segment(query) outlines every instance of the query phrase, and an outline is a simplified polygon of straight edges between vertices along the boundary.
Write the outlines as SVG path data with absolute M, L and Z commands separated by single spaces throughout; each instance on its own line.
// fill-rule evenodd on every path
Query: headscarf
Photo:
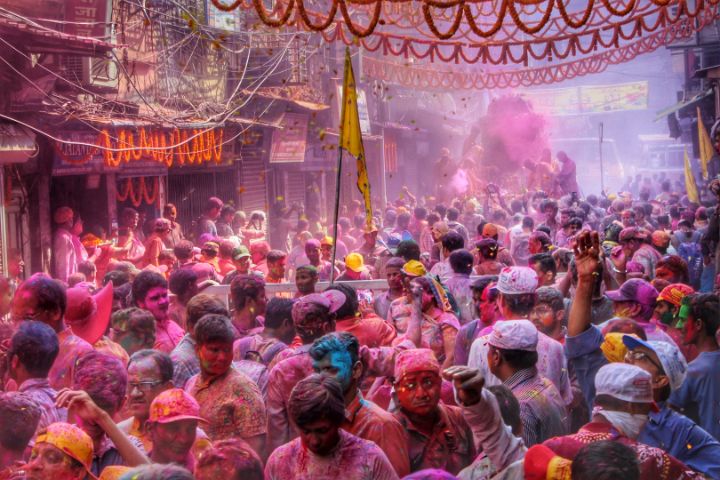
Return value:
M 441 283 L 439 277 L 431 274 L 426 274 L 424 278 L 428 279 L 431 291 L 439 308 L 445 312 L 453 313 L 456 317 L 460 318 L 460 311 L 456 301 L 445 285 Z

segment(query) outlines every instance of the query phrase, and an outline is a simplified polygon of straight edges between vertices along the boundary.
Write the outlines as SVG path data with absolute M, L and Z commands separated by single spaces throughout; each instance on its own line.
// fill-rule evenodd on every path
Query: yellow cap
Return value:
M 409 276 L 418 277 L 426 275 L 427 271 L 422 263 L 416 260 L 411 260 L 404 264 L 402 269 L 403 273 Z
M 361 254 L 353 252 L 348 254 L 345 258 L 345 264 L 347 268 L 357 273 L 364 271 L 365 267 L 364 264 L 364 260 Z
M 94 477 L 91 473 L 91 467 L 93 456 L 93 443 L 91 439 L 85 432 L 75 425 L 61 422 L 57 422 L 49 425 L 36 436 L 35 444 L 47 443 L 55 447 L 84 466 L 90 476 Z
M 333 241 L 333 237 L 329 236 L 324 236 L 322 240 L 321 241 L 321 245 L 326 245 L 331 246 L 334 244 Z

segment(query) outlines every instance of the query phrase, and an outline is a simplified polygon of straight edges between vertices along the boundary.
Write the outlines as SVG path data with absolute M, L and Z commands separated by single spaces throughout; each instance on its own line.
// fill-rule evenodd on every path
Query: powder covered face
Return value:
M 352 383 L 352 361 L 348 352 L 343 352 L 333 351 L 318 361 L 313 361 L 313 368 L 316 372 L 333 378 L 339 382 L 342 387 L 344 392 L 348 391 Z
M 153 445 L 152 460 L 161 463 L 177 463 L 181 465 L 185 465 L 190 450 L 195 442 L 198 422 L 195 420 L 180 420 L 163 424 L 157 423 L 153 424 L 150 431 L 150 434 Z
M 309 450 L 319 456 L 324 456 L 330 453 L 335 447 L 339 440 L 339 426 L 333 424 L 330 420 L 322 419 L 317 421 L 298 427 L 302 444 Z
M 317 276 L 306 270 L 299 270 L 296 274 L 296 278 L 295 280 L 298 291 L 303 295 L 307 295 L 315 292 L 315 285 L 317 282 Z
M 161 322 L 168 319 L 169 302 L 168 289 L 164 287 L 154 287 L 148 291 L 147 295 L 143 301 L 138 301 L 138 306 L 151 312 L 157 321 Z
M 439 376 L 436 372 L 428 371 L 406 373 L 400 381 L 396 383 L 395 388 L 400 405 L 402 409 L 416 415 L 427 415 L 431 413 L 436 409 L 440 399 L 441 389 L 441 380 Z
M 49 479 L 58 480 L 81 480 L 85 478 L 86 473 L 83 467 L 73 463 L 71 458 L 56 447 L 47 443 L 40 443 L 34 447 L 29 461 L 25 468 L 27 480 L 45 480 Z
M 138 361 L 132 362 L 128 367 L 128 375 L 127 406 L 129 411 L 134 417 L 144 420 L 148 418 L 150 405 L 157 395 L 166 389 L 168 385 L 162 382 L 160 372 L 156 362 L 151 358 L 145 358 Z
M 202 371 L 207 375 L 216 376 L 226 373 L 231 366 L 233 358 L 233 343 L 210 342 L 197 347 L 197 351 Z

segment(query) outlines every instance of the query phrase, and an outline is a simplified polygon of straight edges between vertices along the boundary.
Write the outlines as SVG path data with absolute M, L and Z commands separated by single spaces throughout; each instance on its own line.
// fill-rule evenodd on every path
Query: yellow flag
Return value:
M 707 130 L 702 120 L 701 112 L 699 107 L 697 107 L 698 127 L 699 143 L 700 161 L 702 176 L 704 180 L 708 180 L 708 165 L 713 156 L 713 146 Z
M 369 181 L 361 130 L 360 126 L 356 87 L 349 48 L 346 48 L 344 70 L 344 76 L 340 128 L 340 140 L 339 147 L 344 149 L 356 158 L 358 174 L 357 187 L 363 196 L 366 216 L 366 224 L 369 228 L 373 222 Z
M 688 198 L 691 202 L 699 203 L 699 197 L 697 188 L 694 177 L 692 171 L 689 157 L 685 149 L 684 156 L 684 170 L 685 184 L 687 192 Z

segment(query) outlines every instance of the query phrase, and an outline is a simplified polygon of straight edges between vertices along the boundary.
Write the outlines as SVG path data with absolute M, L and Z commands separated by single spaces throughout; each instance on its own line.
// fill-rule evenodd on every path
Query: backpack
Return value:
M 687 262 L 690 280 L 690 284 L 695 288 L 699 287 L 699 283 L 703 268 L 703 257 L 700 244 L 695 242 L 681 242 L 677 250 L 678 255 Z

